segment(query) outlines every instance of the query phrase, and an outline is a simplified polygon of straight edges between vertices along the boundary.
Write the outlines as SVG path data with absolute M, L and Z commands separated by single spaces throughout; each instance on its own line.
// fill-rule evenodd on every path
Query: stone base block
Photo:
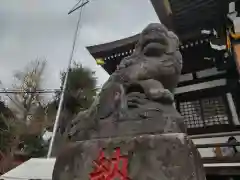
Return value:
M 53 180 L 90 180 L 90 175 L 94 176 L 93 180 L 102 179 L 121 179 L 144 180 L 205 180 L 205 175 L 204 170 L 199 153 L 197 151 L 191 140 L 190 141 L 184 133 L 173 133 L 172 134 L 150 135 L 144 135 L 133 137 L 123 137 L 103 139 L 91 140 L 74 143 L 68 146 L 57 158 L 53 173 Z M 114 166 L 114 161 L 117 166 Z M 120 151 L 120 158 L 118 155 Z
M 145 105 L 141 108 L 134 108 L 128 111 L 127 115 L 125 115 L 119 119 L 115 116 L 111 116 L 107 118 L 98 120 L 94 120 L 90 118 L 86 118 L 79 116 L 76 118 L 69 133 L 69 139 L 72 141 L 80 141 L 93 139 L 98 138 L 102 138 L 126 136 L 134 136 L 144 134 L 148 134 L 179 133 L 186 133 L 187 131 L 184 123 L 184 119 L 176 110 L 172 105 L 167 105 L 155 102 L 150 102 Z

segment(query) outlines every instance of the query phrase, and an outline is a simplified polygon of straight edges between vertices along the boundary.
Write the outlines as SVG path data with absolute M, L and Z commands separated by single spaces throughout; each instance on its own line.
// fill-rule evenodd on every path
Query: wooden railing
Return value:
M 240 176 L 240 152 L 232 156 L 228 156 L 210 157 L 202 157 L 202 162 L 204 165 L 206 172 L 207 175 L 232 176 Z M 199 149 L 208 148 L 227 147 L 240 146 L 240 143 L 238 142 L 236 143 L 230 143 L 232 144 L 227 143 L 223 143 L 203 144 L 196 144 L 196 147 Z

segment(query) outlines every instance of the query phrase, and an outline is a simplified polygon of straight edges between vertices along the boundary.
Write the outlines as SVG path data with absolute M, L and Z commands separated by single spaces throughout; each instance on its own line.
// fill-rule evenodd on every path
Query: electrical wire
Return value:
M 36 92 L 36 94 L 49 93 L 47 94 L 52 93 L 61 92 L 61 90 L 59 89 L 41 89 L 33 91 L 24 91 L 16 89 L 0 89 L 0 94 L 15 94 L 26 93 L 31 94 L 31 93 L 35 94 Z
M 72 49 L 70 56 L 67 70 L 66 75 L 64 81 L 63 88 L 62 92 L 60 89 L 55 89 L 51 90 L 47 89 L 39 90 L 33 92 L 29 91 L 25 91 L 25 93 L 53 93 L 61 91 L 61 94 L 59 106 L 57 112 L 56 119 L 54 124 L 53 135 L 51 139 L 49 148 L 47 156 L 47 158 L 50 158 L 51 155 L 54 142 L 58 126 L 60 115 L 63 103 L 64 96 L 66 88 L 68 77 L 69 71 L 71 67 L 73 57 L 75 49 L 76 42 L 80 24 L 82 13 L 83 8 L 89 1 L 87 0 L 80 5 L 80 7 L 75 8 L 74 11 L 78 9 L 80 9 L 79 16 L 76 29 L 74 36 L 73 44 Z M 8 90 L 4 89 L 6 90 L 0 90 L 0 93 L 6 93 L 4 94 L 15 93 L 23 93 L 23 91 L 15 90 Z M 1 178 L 21 180 L 26 178 L 11 177 L 9 176 L 1 176 Z M 82 0 L 78 1 L 80 2 Z

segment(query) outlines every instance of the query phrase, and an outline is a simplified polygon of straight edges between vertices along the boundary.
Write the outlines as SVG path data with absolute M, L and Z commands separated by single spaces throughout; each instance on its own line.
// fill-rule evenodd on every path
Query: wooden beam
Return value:
M 158 17 L 162 24 L 163 24 L 170 30 L 174 31 L 174 29 L 172 19 L 172 13 L 170 5 L 168 0 L 151 0 L 151 2 Z
M 210 164 L 219 163 L 223 164 L 224 163 L 239 163 L 239 168 L 240 166 L 240 157 L 238 156 L 235 156 L 231 157 L 204 157 L 202 158 L 202 162 L 205 164 Z M 210 165 L 207 166 L 210 167 Z

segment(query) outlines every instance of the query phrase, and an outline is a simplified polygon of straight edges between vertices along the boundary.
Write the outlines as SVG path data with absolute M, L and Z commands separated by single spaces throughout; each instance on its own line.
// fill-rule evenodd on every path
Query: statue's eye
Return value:
M 147 30 L 144 30 L 142 33 L 142 35 L 145 35 L 149 33 Z

